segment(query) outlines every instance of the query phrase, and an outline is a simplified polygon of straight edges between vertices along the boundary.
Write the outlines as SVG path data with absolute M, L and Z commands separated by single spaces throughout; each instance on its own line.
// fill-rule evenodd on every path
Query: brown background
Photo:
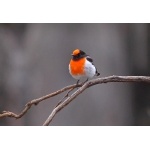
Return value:
M 80 48 L 88 54 L 94 59 L 94 63 L 101 74 L 102 77 L 112 75 L 150 75 L 149 65 L 150 67 L 150 24 L 0 24 L 0 111 L 7 110 L 18 113 L 23 109 L 25 104 L 32 99 L 37 98 L 76 82 L 68 73 L 68 66 L 71 56 L 72 50 L 76 48 Z M 50 125 L 136 125 L 150 125 L 150 85 L 141 83 L 109 83 L 105 84 L 97 85 L 87 90 L 79 96 L 70 104 L 60 112 L 56 116 Z M 11 118 L 6 118 L 0 119 L 0 125 L 42 125 L 56 104 L 64 95 L 63 94 L 43 102 L 29 110 L 27 114 L 20 119 L 16 120 Z

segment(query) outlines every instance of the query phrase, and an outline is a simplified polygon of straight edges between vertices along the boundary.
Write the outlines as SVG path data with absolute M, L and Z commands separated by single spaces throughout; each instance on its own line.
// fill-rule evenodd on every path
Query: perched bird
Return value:
M 95 76 L 99 76 L 100 74 L 97 70 L 93 63 L 93 61 L 91 57 L 86 54 L 86 53 L 79 49 L 75 49 L 72 54 L 72 59 L 70 60 L 69 67 L 69 71 L 72 77 L 76 79 L 77 79 L 77 84 L 78 84 L 80 79 L 83 78 L 87 78 L 87 79 L 85 82 L 88 81 L 89 78 L 91 78 Z

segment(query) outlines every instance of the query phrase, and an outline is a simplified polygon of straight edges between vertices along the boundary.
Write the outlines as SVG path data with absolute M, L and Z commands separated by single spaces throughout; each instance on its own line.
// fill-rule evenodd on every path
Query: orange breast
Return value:
M 73 76 L 74 75 L 84 75 L 85 74 L 84 70 L 84 66 L 86 59 L 85 58 L 81 58 L 81 59 L 75 61 L 73 60 L 70 61 L 70 70 Z

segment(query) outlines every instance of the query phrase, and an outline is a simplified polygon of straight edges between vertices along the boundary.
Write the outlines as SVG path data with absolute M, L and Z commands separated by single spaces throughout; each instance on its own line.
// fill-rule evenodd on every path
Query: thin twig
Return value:
M 57 107 L 61 102 L 62 104 L 62 102 L 65 98 L 69 96 L 69 93 L 75 89 L 77 87 L 74 87 L 70 89 L 67 93 L 58 103 L 55 107 Z
M 37 105 L 38 104 L 42 101 L 55 96 L 59 94 L 72 89 L 77 87 L 81 87 L 72 94 L 72 95 L 66 98 L 66 96 L 65 97 L 66 99 L 62 102 L 57 105 L 53 110 L 52 112 L 47 119 L 43 125 L 49 125 L 49 124 L 57 113 L 66 106 L 74 99 L 86 89 L 97 84 L 99 84 L 111 82 L 141 82 L 150 83 L 150 77 L 144 76 L 108 76 L 110 77 L 106 77 L 94 79 L 87 82 L 83 85 L 82 84 L 82 83 L 67 86 L 57 91 L 44 96 L 36 99 L 31 100 L 31 101 L 26 104 L 24 109 L 18 114 L 12 113 L 14 112 L 7 111 L 3 111 L 1 115 L 0 113 L 0 118 L 5 117 L 12 117 L 17 119 L 20 118 L 27 113 L 27 112 L 33 105 Z M 67 95 L 68 96 L 68 93 Z
M 79 85 L 73 84 L 75 85 L 70 85 L 63 88 L 57 91 L 41 97 L 36 99 L 31 100 L 31 101 L 26 104 L 24 109 L 18 114 L 8 111 L 3 111 L 1 115 L 0 113 L 0 118 L 7 117 L 12 117 L 17 119 L 20 118 L 27 113 L 27 111 L 32 107 L 30 106 L 36 105 L 40 102 L 44 100 L 48 100 L 47 99 L 55 96 L 64 92 L 68 90 L 76 87 L 79 87 L 83 84 L 77 84 Z
M 94 85 L 103 83 L 114 82 L 141 82 L 150 83 L 150 77 L 142 76 L 108 76 L 110 77 L 99 78 L 91 80 L 87 82 L 80 88 L 76 91 L 69 97 L 61 103 L 56 107 L 53 110 L 47 119 L 44 123 L 43 125 L 45 126 L 49 125 L 52 120 L 58 112 L 66 106 L 74 99 L 86 89 Z

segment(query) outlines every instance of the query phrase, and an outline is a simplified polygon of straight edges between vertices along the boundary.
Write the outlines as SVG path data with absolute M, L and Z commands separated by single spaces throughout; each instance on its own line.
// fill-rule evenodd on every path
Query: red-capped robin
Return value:
M 86 54 L 86 53 L 79 49 L 75 49 L 72 54 L 72 59 L 70 60 L 69 67 L 69 71 L 72 77 L 76 79 L 77 79 L 77 83 L 78 85 L 79 80 L 84 77 L 88 78 L 87 79 L 86 81 L 84 82 L 88 81 L 88 79 L 93 77 L 95 76 L 99 76 L 101 74 L 96 70 L 98 69 L 94 66 L 92 58 Z

